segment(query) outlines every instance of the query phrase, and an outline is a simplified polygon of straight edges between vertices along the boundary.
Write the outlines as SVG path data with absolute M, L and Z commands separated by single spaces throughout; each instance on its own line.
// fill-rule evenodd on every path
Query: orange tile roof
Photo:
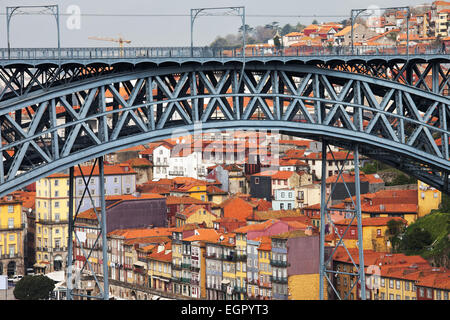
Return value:
M 246 233 L 250 231 L 260 231 L 265 230 L 277 223 L 281 221 L 277 219 L 269 219 L 269 220 L 259 223 L 248 225 L 238 228 L 234 230 L 234 233 Z
M 186 204 L 207 204 L 209 203 L 204 201 L 188 196 L 167 196 L 166 199 L 166 203 L 167 205 Z
M 125 195 L 114 195 L 106 196 L 105 199 L 108 200 L 126 201 L 133 200 L 133 201 L 151 199 L 165 199 L 165 197 L 159 194 L 149 193 L 144 193 L 137 196 L 131 194 Z
M 204 210 L 210 214 L 214 214 L 204 206 L 196 204 L 192 204 L 184 209 L 180 214 L 184 215 L 187 219 L 188 218 L 199 211 L 197 210 Z
M 155 236 L 151 237 L 145 237 L 130 239 L 124 241 L 124 245 L 144 244 L 151 243 L 152 243 L 152 245 L 164 243 L 167 243 L 171 241 L 171 238 L 168 236 Z
M 387 226 L 388 222 L 392 220 L 404 222 L 402 223 L 407 224 L 406 220 L 400 217 L 374 217 L 372 218 L 362 218 L 361 220 L 362 226 Z M 343 219 L 341 220 L 337 221 L 333 224 L 338 225 L 349 225 L 351 219 Z M 352 225 L 357 225 L 357 220 L 353 218 Z
M 148 166 L 152 166 L 152 164 L 148 159 L 144 158 L 132 158 L 134 159 L 130 159 L 127 161 L 125 162 L 127 163 L 133 167 Z
M 360 181 L 363 182 L 368 182 L 372 184 L 375 183 L 383 183 L 384 181 L 376 174 L 368 174 L 360 173 Z M 355 182 L 355 174 L 354 172 L 350 172 L 348 173 L 344 173 L 339 176 L 339 178 L 338 183 L 342 183 L 344 181 L 347 183 L 351 182 Z M 335 175 L 331 176 L 326 179 L 326 183 L 336 183 L 336 179 L 338 178 L 338 175 Z
M 172 253 L 171 249 L 165 247 L 161 252 L 158 252 L 157 250 L 148 255 L 147 254 L 148 259 L 153 260 L 164 262 L 172 262 Z
M 271 238 L 267 236 L 262 236 L 260 240 L 260 244 L 258 248 L 258 250 L 265 251 L 271 251 Z
M 104 165 L 104 175 L 120 175 L 137 174 L 132 168 L 124 167 L 120 165 Z M 74 176 L 79 177 L 82 173 L 86 177 L 88 177 L 92 170 L 92 166 L 81 166 L 81 171 L 78 166 L 74 166 Z M 46 178 L 59 178 L 68 177 L 70 174 L 62 173 L 56 173 L 51 175 Z M 92 174 L 95 176 L 99 176 L 99 171 L 98 166 L 95 166 Z
M 206 192 L 207 190 L 207 193 L 212 195 L 213 194 L 219 194 L 226 195 L 229 193 L 215 186 L 208 186 Z
M 159 227 L 161 228 L 137 228 L 123 229 L 119 229 L 112 231 L 108 233 L 108 236 L 120 236 L 125 238 L 126 239 L 141 238 L 161 236 L 172 236 L 172 231 L 176 228 L 163 228 Z
M 219 238 L 222 234 L 217 231 L 217 230 L 206 228 L 195 229 L 195 234 L 189 237 L 184 238 L 183 241 L 202 241 L 215 242 L 219 240 Z

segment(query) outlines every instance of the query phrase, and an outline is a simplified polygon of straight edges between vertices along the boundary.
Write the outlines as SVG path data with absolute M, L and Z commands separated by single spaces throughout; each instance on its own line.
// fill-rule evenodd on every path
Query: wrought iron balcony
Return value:
M 244 255 L 238 255 L 240 254 L 236 255 L 236 261 L 247 261 L 247 255 L 243 254 Z
M 169 175 L 174 176 L 184 176 L 184 172 L 182 171 L 169 171 Z
M 181 282 L 186 283 L 190 283 L 191 281 L 191 279 L 189 278 L 181 277 Z
M 287 261 L 275 260 L 271 259 L 270 262 L 271 265 L 277 267 L 287 267 Z
M 181 270 L 182 268 L 182 264 L 172 264 L 172 269 L 177 270 Z
M 288 278 L 286 277 L 271 276 L 270 279 L 272 283 L 288 283 Z
M 242 293 L 246 294 L 247 292 L 245 287 L 235 286 L 234 289 L 234 291 L 238 293 Z

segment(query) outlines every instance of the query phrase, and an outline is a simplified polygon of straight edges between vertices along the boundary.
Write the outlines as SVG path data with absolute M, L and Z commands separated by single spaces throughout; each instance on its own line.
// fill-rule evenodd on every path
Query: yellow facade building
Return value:
M 388 230 L 388 225 L 389 221 L 394 220 L 403 223 L 403 225 L 407 225 L 407 221 L 405 219 L 398 217 L 378 217 L 374 218 L 362 218 L 363 242 L 363 248 L 366 250 L 372 250 L 376 252 L 391 252 L 392 248 L 390 241 L 390 236 Z M 336 229 L 340 236 L 343 237 L 343 242 L 347 248 L 357 248 L 358 239 L 357 228 L 357 223 L 354 219 L 351 226 L 349 228 L 350 219 L 345 219 L 335 222 Z M 340 238 L 335 234 L 333 234 L 335 240 L 331 242 L 335 246 Z M 345 232 L 348 226 L 348 229 L 346 233 Z M 332 238 L 330 235 L 328 239 Z
M 8 195 L 0 199 L 0 275 L 6 275 L 11 276 L 17 274 L 23 275 L 25 270 L 24 261 L 24 248 L 25 226 L 25 215 L 22 210 L 22 202 L 18 196 Z
M 239 296 L 240 301 L 246 298 L 247 287 L 246 289 L 247 277 L 247 273 L 246 269 L 247 265 L 247 233 L 236 233 L 236 243 L 235 247 L 236 253 L 235 252 L 236 258 L 236 290 Z
M 200 225 L 203 224 L 208 228 L 213 228 L 214 222 L 218 217 L 209 210 L 203 206 L 199 205 L 192 205 L 187 207 L 184 211 L 175 215 L 175 223 L 176 227 L 180 227 L 187 224 L 196 224 Z
M 68 237 L 69 188 L 69 179 L 67 174 L 57 173 L 36 181 L 36 262 L 35 267 L 37 272 L 42 272 L 46 273 L 61 270 L 65 267 L 65 262 L 67 257 Z
M 442 195 L 440 191 L 418 180 L 418 218 L 422 217 L 430 213 L 433 209 L 438 209 L 441 203 Z
M 162 292 L 171 292 L 171 286 L 170 284 L 172 276 L 172 250 L 171 243 L 166 243 L 168 244 L 158 246 L 154 249 L 152 253 L 148 255 L 148 274 L 150 282 L 150 287 Z
M 272 294 L 271 292 L 272 286 L 271 281 L 272 271 L 270 262 L 271 260 L 271 241 L 270 237 L 262 237 L 260 244 L 258 248 L 258 280 L 259 294 L 263 300 L 271 299 Z

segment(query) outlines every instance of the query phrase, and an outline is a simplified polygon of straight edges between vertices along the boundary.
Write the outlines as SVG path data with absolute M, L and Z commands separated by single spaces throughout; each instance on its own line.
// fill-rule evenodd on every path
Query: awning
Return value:
M 46 268 L 47 266 L 43 264 L 36 263 L 32 266 L 39 268 Z
M 141 261 L 137 261 L 133 263 L 135 265 L 141 267 L 146 267 L 147 265 L 147 264 Z
M 63 271 L 56 271 L 54 272 L 53 272 L 46 274 L 47 277 L 56 282 L 61 282 L 65 281 L 65 272 Z
M 170 280 L 166 278 L 156 276 L 152 276 L 153 279 L 156 279 L 167 282 L 170 282 Z
M 230 282 L 230 280 L 226 279 L 225 279 L 221 281 L 221 284 L 229 284 Z

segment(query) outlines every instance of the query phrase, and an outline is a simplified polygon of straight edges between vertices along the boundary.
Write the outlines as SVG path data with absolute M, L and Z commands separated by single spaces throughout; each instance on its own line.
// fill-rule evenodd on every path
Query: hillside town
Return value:
M 0 274 L 12 279 L 30 274 L 46 274 L 57 283 L 51 299 L 65 299 L 67 286 L 65 280 L 68 272 L 74 273 L 76 291 L 81 295 L 94 295 L 100 291 L 93 278 L 104 278 L 102 246 L 108 247 L 109 298 L 116 300 L 157 300 L 162 299 L 195 300 L 319 300 L 319 241 L 321 226 L 325 226 L 325 245 L 336 250 L 330 257 L 330 269 L 343 272 L 331 280 L 334 288 L 326 286 L 326 299 L 336 299 L 337 295 L 353 300 L 361 300 L 361 284 L 354 284 L 355 260 L 360 244 L 364 252 L 364 271 L 366 275 L 366 300 L 449 300 L 450 276 L 447 247 L 439 256 L 413 253 L 401 247 L 409 227 L 436 214 L 448 214 L 445 194 L 421 181 L 416 180 L 363 155 L 357 155 L 336 146 L 329 146 L 332 152 L 326 155 L 326 173 L 322 172 L 322 143 L 318 141 L 271 132 L 238 130 L 175 136 L 169 139 L 146 143 L 104 155 L 104 181 L 99 181 L 100 174 L 93 160 L 74 166 L 74 180 L 70 181 L 69 171 L 54 173 L 0 199 Z M 248 44 L 247 48 L 300 47 L 338 47 L 352 44 L 358 48 L 408 45 L 417 52 L 430 45 L 450 51 L 450 2 L 435 0 L 432 4 L 414 7 L 406 25 L 405 12 L 396 10 L 355 23 L 352 36 L 352 27 L 338 22 L 318 23 L 282 35 L 278 29 L 274 31 L 280 40 L 280 45 L 272 38 L 265 43 Z M 363 244 L 358 243 L 358 227 L 345 212 L 355 208 L 355 182 L 360 182 Z M 97 228 L 102 192 L 106 197 L 106 243 L 102 244 Z M 330 198 L 329 220 L 321 221 L 321 183 L 326 182 L 325 196 Z M 67 268 L 69 232 L 75 234 L 72 256 L 75 262 L 72 269 Z M 435 239 L 420 249 L 424 252 L 436 250 L 439 243 L 448 243 L 448 233 L 441 242 Z M 70 206 L 76 209 L 77 226 L 73 231 L 68 226 Z M 361 169 L 358 180 L 354 170 L 355 158 L 359 160 Z M 69 202 L 69 189 L 72 184 L 74 203 Z
M 190 136 L 174 138 L 133 147 L 107 155 L 104 175 L 107 223 L 108 269 L 110 280 L 110 296 L 115 299 L 208 299 L 231 300 L 258 299 L 318 299 L 318 242 L 320 223 L 320 173 L 321 151 L 320 142 L 271 134 L 259 135 L 249 132 L 237 131 L 220 134 L 229 149 L 225 156 L 216 139 L 217 134 L 203 134 L 200 146 L 197 140 L 190 142 Z M 445 266 L 436 267 L 421 256 L 394 252 L 390 236 L 389 221 L 394 220 L 404 227 L 438 209 L 441 203 L 441 193 L 419 181 L 415 184 L 388 186 L 379 174 L 360 173 L 365 265 L 381 265 L 381 288 L 367 291 L 368 299 L 448 299 L 450 274 Z M 1 272 L 10 276 L 32 270 L 36 273 L 52 275 L 67 272 L 68 202 L 69 174 L 62 172 L 41 179 L 24 190 L 14 192 L 1 200 Z M 92 171 L 93 163 L 86 163 L 74 169 L 75 205 L 79 210 L 74 250 L 75 270 L 84 270 L 79 279 L 79 289 L 88 295 L 97 289 L 90 273 L 103 276 L 101 247 L 97 242 L 98 230 L 84 228 L 97 224 L 95 208 L 99 209 L 99 189 L 98 172 L 94 171 L 89 186 L 92 200 L 83 197 L 84 189 L 82 181 Z M 348 223 L 340 208 L 351 206 L 353 201 L 342 192 L 333 193 L 331 218 L 337 229 L 327 226 L 326 245 L 334 245 Z M 343 181 L 354 184 L 355 178 L 353 171 L 345 170 L 339 181 L 337 166 L 352 159 L 342 150 L 334 147 L 334 158 L 327 161 L 328 174 L 326 178 L 327 194 L 333 188 L 344 190 Z M 272 155 L 257 147 L 265 142 L 279 144 L 280 156 L 277 166 L 264 164 L 264 159 Z M 341 246 L 333 257 L 333 268 L 347 270 L 353 267 L 346 251 Z M 335 281 L 337 290 L 358 300 L 358 287 L 349 288 L 350 279 L 338 277 Z M 343 239 L 347 248 L 357 250 L 357 227 L 352 227 Z M 91 249 L 92 253 L 88 259 L 92 271 L 87 270 L 84 252 Z M 361 157 L 363 163 L 371 160 Z M 62 285 L 60 295 L 65 295 Z
M 424 53 L 433 48 L 444 50 L 450 45 L 450 4 L 446 1 L 435 1 L 430 4 L 424 4 L 419 6 L 384 9 L 375 7 L 356 13 L 353 18 L 345 19 L 341 21 L 321 22 L 315 20 L 309 25 L 303 25 L 299 23 L 295 25 L 288 24 L 281 26 L 276 20 L 270 24 L 253 27 L 246 25 L 248 36 L 246 51 L 257 50 L 259 54 L 266 52 L 271 54 L 275 52 L 277 48 L 283 48 L 287 55 L 293 50 L 303 54 L 322 52 L 324 48 L 335 54 L 349 54 L 344 48 L 352 46 L 355 53 L 388 52 L 385 48 L 394 47 L 400 52 L 404 52 L 408 45 L 410 53 Z M 219 37 L 210 45 L 215 47 L 239 46 L 239 36 L 229 35 L 225 37 Z

